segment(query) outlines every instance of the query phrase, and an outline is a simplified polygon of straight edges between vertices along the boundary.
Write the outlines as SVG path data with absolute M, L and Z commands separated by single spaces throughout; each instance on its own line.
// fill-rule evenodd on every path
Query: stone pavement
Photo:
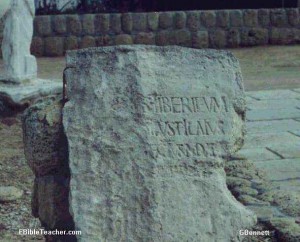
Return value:
M 278 187 L 282 190 L 295 191 L 300 191 L 300 88 L 296 89 L 265 91 L 255 91 L 247 92 L 247 110 L 246 122 L 247 132 L 243 148 L 239 153 L 255 163 L 256 167 L 266 172 L 266 179 Z

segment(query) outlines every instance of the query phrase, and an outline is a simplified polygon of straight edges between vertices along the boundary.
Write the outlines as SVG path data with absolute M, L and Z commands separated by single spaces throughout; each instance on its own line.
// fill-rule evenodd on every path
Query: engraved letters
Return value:
M 191 113 L 212 112 L 217 113 L 223 111 L 228 112 L 228 104 L 226 96 L 218 97 L 213 96 L 191 97 L 178 97 L 168 96 L 170 97 L 149 95 L 149 96 L 143 99 L 143 105 L 144 111 L 151 111 L 157 113 L 186 113 L 184 114 Z
M 159 144 L 151 144 L 149 153 L 152 158 L 167 157 L 177 159 L 191 158 L 200 159 L 211 157 L 217 157 L 221 146 L 219 142 L 223 142 L 223 138 L 228 130 L 226 127 L 226 113 L 230 111 L 228 99 L 226 96 L 218 96 L 214 95 L 187 97 L 150 95 L 143 98 L 142 105 L 143 112 L 154 114 L 155 118 L 151 120 L 148 127 L 150 136 L 158 137 L 160 140 Z M 217 137 L 214 142 L 206 142 L 202 140 L 210 136 Z M 178 140 L 185 140 L 185 142 L 178 142 Z

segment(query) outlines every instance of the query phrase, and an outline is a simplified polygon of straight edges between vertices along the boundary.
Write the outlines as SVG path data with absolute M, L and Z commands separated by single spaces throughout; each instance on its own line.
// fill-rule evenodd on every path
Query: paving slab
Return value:
M 278 154 L 282 157 L 286 159 L 293 158 L 300 158 L 300 146 L 290 143 L 283 143 L 279 145 L 276 145 L 268 146 L 269 150 L 274 152 L 274 153 Z M 299 175 L 300 177 L 300 174 Z
M 259 101 L 259 100 L 254 98 L 249 95 L 248 96 L 246 92 L 246 102 L 247 104 L 253 101 Z
M 282 109 L 286 109 L 300 107 L 300 100 L 298 99 L 288 99 L 284 100 L 278 99 L 258 100 L 252 99 L 249 98 L 247 102 L 247 108 L 251 110 L 266 110 L 264 109 L 272 110 L 277 109 L 275 110 Z
M 275 109 L 249 110 L 246 115 L 247 122 L 248 121 L 256 121 L 273 120 L 292 119 L 296 118 L 300 118 L 300 109 L 298 108 L 288 108 L 286 109 Z
M 265 91 L 255 91 L 247 92 L 248 95 L 254 98 L 259 100 L 276 99 L 287 99 L 300 98 L 300 93 L 295 92 L 291 90 L 269 90 Z
M 245 143 L 243 147 L 246 149 L 253 148 L 259 148 L 271 146 L 276 145 L 280 145 L 286 143 L 300 146 L 300 137 L 299 137 L 288 132 L 276 132 L 274 133 L 259 133 L 251 134 L 253 133 L 248 133 L 245 138 Z
M 295 187 L 299 184 L 300 186 L 300 158 L 296 158 L 298 159 L 286 159 L 274 160 L 262 161 L 256 162 L 254 163 L 257 168 L 262 170 L 266 172 L 266 178 L 270 180 L 272 182 L 276 182 L 276 184 L 280 184 L 283 183 L 285 187 L 290 186 L 295 186 Z
M 272 160 L 280 159 L 281 157 L 277 155 L 269 150 L 265 148 L 250 148 L 248 149 L 241 149 L 237 154 L 242 156 L 248 159 L 248 160 L 255 161 Z
M 288 119 L 284 120 L 280 120 L 262 121 L 257 121 L 247 122 L 246 125 L 246 129 L 248 134 L 263 133 L 271 133 L 278 132 L 291 131 L 300 130 L 300 122 L 297 121 L 293 119 Z
M 300 130 L 293 130 L 289 132 L 293 134 L 300 137 Z

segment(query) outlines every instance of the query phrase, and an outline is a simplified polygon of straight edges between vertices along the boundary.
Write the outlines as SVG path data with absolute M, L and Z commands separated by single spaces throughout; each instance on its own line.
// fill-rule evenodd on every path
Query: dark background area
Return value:
M 232 9 L 248 9 L 271 8 L 290 8 L 297 7 L 299 0 L 204 0 L 206 1 L 200 0 L 81 0 L 80 4 L 77 7 L 77 9 L 67 11 L 64 13 L 92 13 L 115 12 L 140 12 L 163 11 L 197 10 Z M 43 8 L 37 8 L 37 15 L 46 14 L 57 14 L 61 13 L 54 4 Z

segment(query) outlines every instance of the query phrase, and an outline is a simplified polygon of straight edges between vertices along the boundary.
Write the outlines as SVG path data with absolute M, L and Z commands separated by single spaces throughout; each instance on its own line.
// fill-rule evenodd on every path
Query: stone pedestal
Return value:
M 0 117 L 11 116 L 17 113 L 22 111 L 38 99 L 48 96 L 53 96 L 62 95 L 63 86 L 62 81 L 56 80 L 33 79 L 33 80 L 24 81 L 20 84 L 16 84 L 4 82 L 0 82 Z
M 255 216 L 236 201 L 226 187 L 224 165 L 243 144 L 244 120 L 246 107 L 241 74 L 238 62 L 229 52 L 209 50 L 199 50 L 177 47 L 132 46 L 96 48 L 68 52 L 66 74 L 68 101 L 63 109 L 63 124 L 69 146 L 69 160 L 71 176 L 70 187 L 70 204 L 76 229 L 83 231 L 78 241 L 225 241 L 241 241 L 239 230 L 251 227 L 256 221 Z

